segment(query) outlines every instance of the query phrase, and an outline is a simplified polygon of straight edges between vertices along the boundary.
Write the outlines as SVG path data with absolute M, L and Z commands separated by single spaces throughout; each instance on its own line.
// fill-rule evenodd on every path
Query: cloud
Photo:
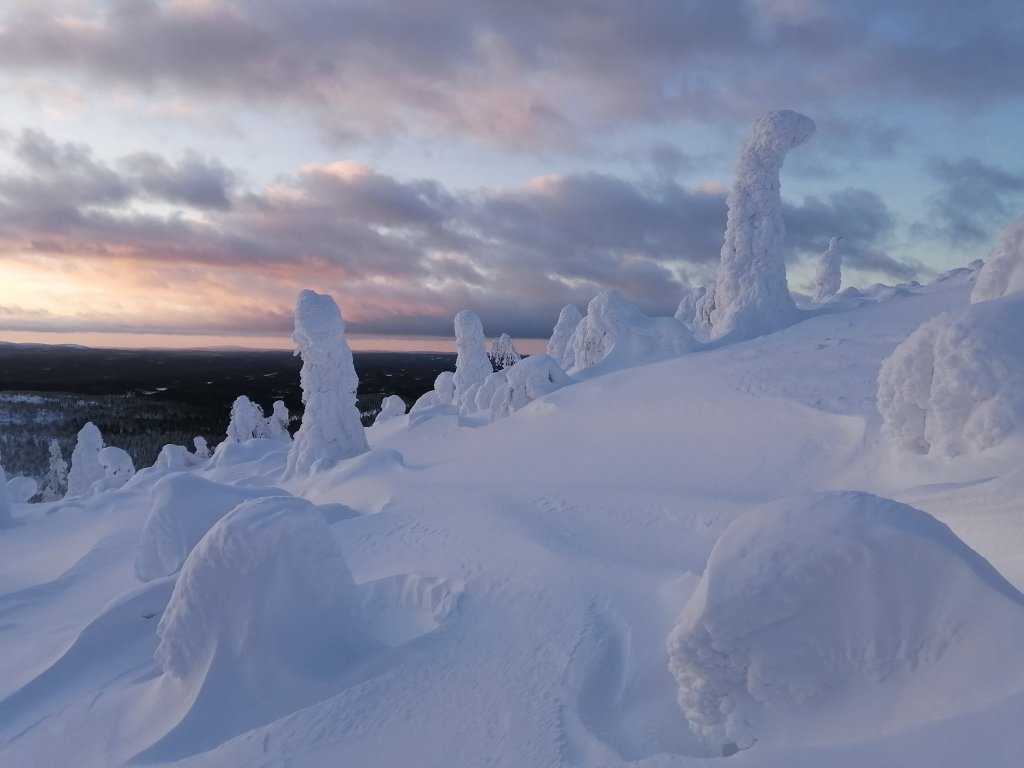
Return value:
M 1024 172 L 1005 169 L 987 164 L 976 158 L 967 157 L 959 159 L 933 158 L 927 162 L 927 171 L 939 184 L 939 190 L 929 199 L 930 223 L 918 225 L 919 231 L 943 238 L 957 245 L 972 245 L 987 242 L 994 231 L 1015 215 L 1019 215 L 1024 194 Z

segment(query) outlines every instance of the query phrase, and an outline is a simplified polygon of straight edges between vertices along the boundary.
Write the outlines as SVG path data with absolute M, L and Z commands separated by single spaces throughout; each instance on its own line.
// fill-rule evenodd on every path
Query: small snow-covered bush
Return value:
M 68 477 L 67 496 L 78 496 L 86 494 L 93 483 L 105 477 L 105 472 L 98 455 L 104 446 L 101 433 L 93 423 L 89 422 L 82 427 L 77 436 L 77 441 L 71 457 L 71 467 Z
M 60 446 L 56 439 L 52 439 L 49 444 L 49 461 L 47 473 L 44 478 L 43 501 L 52 501 L 62 498 L 67 491 L 68 479 L 68 464 L 63 458 Z
M 453 378 L 454 390 L 453 403 L 459 405 L 463 396 L 473 384 L 478 384 L 494 371 L 487 353 L 486 341 L 481 320 L 477 314 L 468 310 L 463 310 L 454 317 L 454 326 L 457 350 L 456 367 Z
M 401 397 L 396 395 L 390 395 L 383 399 L 380 412 L 377 415 L 374 421 L 374 425 L 379 424 L 405 414 L 406 405 Z
M 616 366 L 625 366 L 645 360 L 682 354 L 693 350 L 696 346 L 692 335 L 683 323 L 674 318 L 650 318 L 615 290 L 607 290 L 600 293 L 588 304 L 587 313 L 572 335 L 571 344 L 574 354 L 574 367 L 578 371 L 606 360 Z
M 285 404 L 282 400 L 278 400 L 273 403 L 272 413 L 266 419 L 263 431 L 264 436 L 270 439 L 286 441 L 290 441 L 291 439 L 288 428 L 290 421 L 290 414 Z
M 993 447 L 1024 425 L 1024 338 L 1018 329 L 1024 326 L 1024 296 L 1012 295 L 1005 298 L 979 303 L 935 317 L 921 325 L 884 361 L 880 371 L 877 404 L 883 419 L 883 435 L 903 449 L 948 458 Z
M 508 333 L 503 333 L 493 341 L 490 353 L 490 357 L 494 364 L 499 370 L 511 367 L 517 363 L 521 358 L 515 347 L 511 338 Z
M 575 355 L 570 342 L 573 333 L 582 319 L 582 315 L 576 305 L 570 304 L 562 308 L 547 346 L 547 355 L 553 359 L 565 370 L 571 368 L 575 363 Z
M 211 453 L 207 442 L 205 438 L 201 436 L 196 436 L 193 441 L 194 449 L 195 447 L 194 454 L 197 460 L 204 461 L 211 457 Z
M 159 469 L 170 471 L 183 471 L 188 469 L 196 463 L 196 457 L 183 446 L 172 444 L 168 444 L 163 446 L 157 457 L 154 466 Z
M 505 370 L 505 387 L 499 387 L 491 399 L 490 416 L 492 422 L 522 408 L 533 400 L 548 394 L 573 382 L 552 357 L 545 355 L 533 355 Z
M 995 299 L 1015 293 L 1024 291 L 1024 216 L 1020 216 L 1007 227 L 979 273 L 971 297 L 971 302 L 976 303 Z
M 231 442 L 242 443 L 255 438 L 261 438 L 265 436 L 265 419 L 262 409 L 258 404 L 253 402 L 246 396 L 242 395 L 236 398 L 231 409 L 229 424 L 227 430 L 227 440 Z
M 716 543 L 705 570 L 667 642 L 671 671 L 678 683 L 678 700 L 694 731 L 713 744 L 739 747 L 785 741 L 788 745 L 856 741 L 884 732 L 944 718 L 1004 697 L 1018 687 L 1024 665 L 1018 646 L 1024 631 L 1024 599 L 996 570 L 933 517 L 912 507 L 864 493 L 844 492 L 781 501 L 738 517 Z

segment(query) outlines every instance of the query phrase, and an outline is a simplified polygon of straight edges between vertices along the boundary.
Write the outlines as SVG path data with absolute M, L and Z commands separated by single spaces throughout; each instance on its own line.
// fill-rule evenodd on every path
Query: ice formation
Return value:
M 290 441 L 291 437 L 288 428 L 290 421 L 290 414 L 285 404 L 282 400 L 278 400 L 273 403 L 272 413 L 266 418 L 264 429 L 264 436 L 270 439 L 286 441 Z
M 553 358 L 546 355 L 532 355 L 504 371 L 505 375 L 505 383 L 503 387 L 498 387 L 489 404 L 489 415 L 492 422 L 504 417 L 523 407 L 533 400 L 548 394 L 573 382 Z
M 68 476 L 67 496 L 78 496 L 86 494 L 93 483 L 105 477 L 105 472 L 98 455 L 104 446 L 100 430 L 93 424 L 89 422 L 82 427 L 77 436 L 77 441 L 71 457 L 71 466 Z
M 264 719 L 308 705 L 380 646 L 369 633 L 357 590 L 344 558 L 321 512 L 311 502 L 293 497 L 259 499 L 240 504 L 207 533 L 187 558 L 156 631 L 160 639 L 155 655 L 166 674 L 184 686 L 198 721 L 215 712 L 240 730 L 252 725 L 252 718 Z
M 62 498 L 67 491 L 68 477 L 68 464 L 63 458 L 60 446 L 56 439 L 52 439 L 49 444 L 49 460 L 48 469 L 44 478 L 43 501 L 52 501 Z
M 291 476 L 310 472 L 317 464 L 330 466 L 338 461 L 367 452 L 369 448 L 356 404 L 358 383 L 351 352 L 343 336 L 345 328 L 340 309 L 332 297 L 304 289 L 299 295 L 296 306 L 294 338 L 303 361 L 300 378 L 305 408 L 301 426 L 296 434 L 289 454 L 286 475 Z
M 490 353 L 490 357 L 495 367 L 502 369 L 508 368 L 516 364 L 521 358 L 515 347 L 511 338 L 507 333 L 503 333 L 493 341 Z
M 779 176 L 786 154 L 811 138 L 815 130 L 814 120 L 788 109 L 767 113 L 756 121 L 748 138 L 741 148 L 736 170 L 736 179 L 727 199 L 728 217 L 715 294 L 715 308 L 711 318 L 714 338 L 747 339 L 773 332 L 791 324 L 797 310 L 788 289 L 784 256 L 785 227 L 783 220 Z
M 405 414 L 406 406 L 402 398 L 397 395 L 388 395 L 382 402 L 380 411 L 375 418 L 374 423 L 376 425 Z
M 205 438 L 201 436 L 196 436 L 193 441 L 195 458 L 200 461 L 204 461 L 210 458 L 211 454 L 208 444 Z
M 453 379 L 454 387 L 453 402 L 458 405 L 464 395 L 474 384 L 478 384 L 494 371 L 487 353 L 486 342 L 481 321 L 477 314 L 468 310 L 464 310 L 455 315 L 454 322 L 457 351 L 456 368 Z
M 971 297 L 972 303 L 990 300 L 1024 291 L 1024 216 L 1020 216 L 1010 223 L 1003 233 L 978 275 Z
M 1024 598 L 987 562 L 930 515 L 894 501 L 855 491 L 780 501 L 737 518 L 716 543 L 702 577 L 667 641 L 671 671 L 679 685 L 678 700 L 694 731 L 712 743 L 741 748 L 781 740 L 790 745 L 851 741 L 949 716 L 1001 698 L 1013 691 L 1024 668 L 1018 645 L 1024 629 Z
M 884 421 L 883 435 L 907 450 L 948 458 L 993 447 L 1024 425 L 1024 338 L 1018 330 L 1024 326 L 1024 295 L 1013 295 L 947 312 L 924 323 L 899 345 L 880 368 L 877 404 Z
M 570 304 L 562 308 L 547 347 L 547 355 L 556 361 L 562 369 L 567 370 L 575 365 L 575 356 L 570 342 L 573 333 L 582 319 L 582 315 L 576 305 Z
M 838 244 L 842 237 L 832 237 L 827 248 L 821 255 L 815 276 L 812 300 L 818 303 L 823 302 L 837 294 L 841 286 L 841 274 L 842 256 L 838 249 Z
M 265 420 L 262 408 L 247 397 L 243 395 L 237 398 L 232 405 L 229 424 L 227 430 L 227 438 L 228 442 L 242 443 L 252 439 L 265 436 Z
M 674 317 L 683 323 L 692 330 L 695 326 L 697 314 L 697 306 L 699 301 L 706 295 L 708 290 L 707 286 L 699 286 L 688 291 L 684 296 L 677 307 Z
M 616 366 L 633 364 L 648 359 L 677 355 L 693 350 L 696 346 L 692 335 L 683 323 L 674 318 L 652 318 L 647 316 L 615 290 L 607 290 L 600 293 L 588 304 L 587 313 L 571 336 L 575 370 L 581 370 L 606 360 Z
M 148 581 L 169 575 L 177 571 L 193 548 L 214 524 L 242 502 L 262 497 L 286 495 L 284 491 L 273 488 L 249 488 L 219 484 L 194 474 L 169 474 L 154 485 L 150 495 L 149 515 L 144 526 L 135 560 L 135 574 L 141 580 Z

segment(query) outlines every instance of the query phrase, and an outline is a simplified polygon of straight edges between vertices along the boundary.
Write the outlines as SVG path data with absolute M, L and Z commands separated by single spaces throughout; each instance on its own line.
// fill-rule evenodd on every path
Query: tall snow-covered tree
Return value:
M 456 369 L 454 376 L 454 401 L 457 405 L 473 385 L 478 385 L 494 371 L 486 350 L 486 341 L 481 320 L 477 314 L 468 310 L 463 310 L 454 317 L 454 324 L 457 350 Z
M 832 237 L 827 248 L 821 255 L 818 265 L 814 282 L 813 301 L 819 303 L 829 299 L 837 293 L 841 286 L 841 275 L 842 255 L 838 248 L 838 244 L 843 237 Z
M 300 378 L 305 409 L 301 426 L 295 436 L 289 453 L 286 477 L 308 473 L 317 462 L 332 463 L 367 452 L 369 448 L 356 404 L 358 381 L 351 352 L 343 336 L 345 327 L 340 308 L 331 296 L 304 289 L 299 295 L 295 311 L 295 328 L 293 337 L 303 361 Z
M 67 496 L 78 496 L 86 493 L 93 483 L 105 477 L 105 472 L 98 455 L 104 446 L 102 436 L 98 428 L 93 423 L 87 422 L 77 435 L 77 441 L 71 457 L 71 467 L 68 476 Z
M 734 184 L 727 198 L 728 216 L 715 295 L 715 308 L 712 314 L 712 334 L 714 338 L 747 339 L 773 332 L 791 323 L 797 311 L 788 288 L 784 258 L 785 228 L 782 213 L 780 174 L 786 154 L 810 139 L 817 127 L 811 118 L 790 110 L 768 112 L 756 121 L 740 151 Z
M 490 353 L 490 356 L 495 366 L 500 370 L 513 366 L 521 360 L 521 357 L 515 348 L 513 341 L 507 333 L 503 333 L 497 338 L 493 340 Z
M 562 308 L 547 346 L 547 355 L 556 361 L 562 369 L 567 370 L 574 365 L 575 354 L 570 342 L 573 334 L 582 319 L 582 314 L 576 305 L 570 304 Z
M 68 465 L 63 457 L 59 443 L 56 439 L 52 439 L 49 444 L 49 463 L 47 472 L 44 478 L 43 501 L 53 501 L 63 497 L 67 491 L 68 481 Z

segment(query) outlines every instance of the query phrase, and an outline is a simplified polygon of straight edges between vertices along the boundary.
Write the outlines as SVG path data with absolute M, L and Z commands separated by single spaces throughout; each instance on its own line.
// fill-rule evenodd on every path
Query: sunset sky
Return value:
M 791 288 L 800 291 L 831 235 L 844 235 L 845 285 L 922 280 L 985 255 L 1003 226 L 1024 210 L 1024 3 L 930 0 L 634 0 L 393 0 L 389 2 L 306 0 L 5 0 L 0 9 L 0 340 L 78 343 L 106 346 L 288 345 L 295 294 L 305 286 L 336 296 L 358 347 L 438 348 L 417 336 L 451 336 L 451 316 L 464 307 L 480 312 L 488 335 L 545 338 L 564 303 L 584 305 L 602 287 L 616 287 L 650 314 L 671 314 L 688 285 L 705 283 L 717 266 L 736 151 L 753 119 L 770 109 L 791 108 L 815 118 L 819 133 L 787 160 L 784 176 Z

